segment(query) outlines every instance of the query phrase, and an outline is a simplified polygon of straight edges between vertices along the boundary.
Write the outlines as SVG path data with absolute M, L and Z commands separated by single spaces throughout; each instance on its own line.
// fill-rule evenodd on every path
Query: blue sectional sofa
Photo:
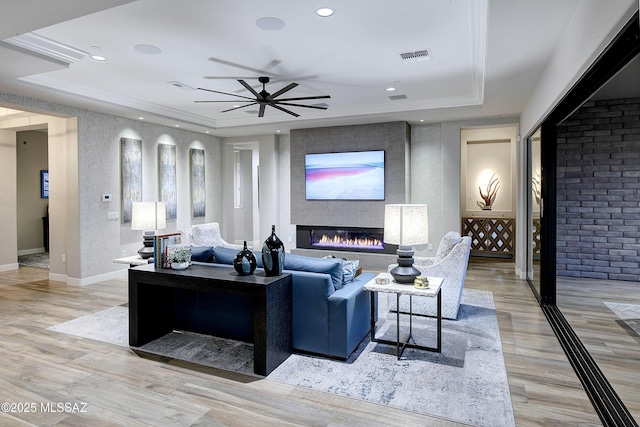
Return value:
M 375 277 L 375 273 L 363 273 L 353 278 L 342 259 L 330 259 L 309 257 L 287 253 L 285 257 L 284 272 L 292 274 L 292 296 L 293 300 L 292 327 L 293 351 L 324 355 L 332 358 L 347 359 L 370 330 L 370 294 L 363 289 L 364 284 Z M 208 316 L 219 325 L 213 329 L 217 334 L 237 339 L 246 339 L 252 336 L 251 307 L 242 307 L 243 301 L 226 301 L 226 295 L 216 295 L 211 301 L 203 301 L 201 294 L 197 302 L 198 310 L 191 315 Z M 193 247 L 191 259 L 195 262 L 203 262 L 231 268 L 237 250 L 221 247 Z M 222 310 L 222 316 L 217 311 L 215 317 L 207 312 L 206 305 Z M 256 273 L 260 273 L 262 266 L 260 253 L 255 253 L 258 266 Z M 224 314 L 225 308 L 234 307 Z

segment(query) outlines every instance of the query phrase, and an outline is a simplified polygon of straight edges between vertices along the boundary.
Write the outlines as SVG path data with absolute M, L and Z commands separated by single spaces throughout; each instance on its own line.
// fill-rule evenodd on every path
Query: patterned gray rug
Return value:
M 364 340 L 346 362 L 305 355 L 294 354 L 269 375 L 267 379 L 400 408 L 478 426 L 511 426 L 515 425 L 499 330 L 492 293 L 487 291 L 465 289 L 458 321 L 443 320 L 442 354 L 410 349 L 406 350 L 402 359 L 398 361 L 393 347 Z M 254 349 L 251 344 L 185 332 L 175 332 L 143 346 L 141 350 L 254 376 L 252 358 Z M 127 347 L 128 333 L 128 310 L 126 306 L 117 306 L 48 328 L 55 331 Z M 413 334 L 420 345 L 435 346 L 435 323 L 433 319 L 414 317 Z M 378 336 L 395 339 L 395 314 L 388 314 L 385 297 L 381 294 Z M 402 316 L 401 329 L 406 325 Z
M 50 269 L 50 260 L 49 253 L 39 253 L 35 254 L 23 255 L 18 256 L 18 261 L 19 265 L 41 268 Z
M 621 303 L 610 302 L 604 301 L 603 303 L 617 315 L 621 320 L 625 324 L 638 335 L 640 335 L 640 305 L 635 304 Z

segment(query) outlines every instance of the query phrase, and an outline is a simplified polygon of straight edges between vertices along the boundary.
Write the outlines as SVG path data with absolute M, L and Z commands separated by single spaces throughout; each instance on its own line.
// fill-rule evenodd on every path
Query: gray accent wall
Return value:
M 410 202 L 408 168 L 410 140 L 410 127 L 405 121 L 376 124 L 292 130 L 290 136 L 291 220 L 292 224 L 303 225 L 350 226 L 361 227 L 382 227 L 384 218 L 384 204 Z M 305 154 L 350 151 L 370 151 L 373 150 L 385 150 L 385 201 L 335 201 L 305 200 Z

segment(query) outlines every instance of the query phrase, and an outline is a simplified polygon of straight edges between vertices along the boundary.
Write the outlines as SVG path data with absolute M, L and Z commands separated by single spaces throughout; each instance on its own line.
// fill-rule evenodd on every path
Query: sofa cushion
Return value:
M 324 273 L 330 275 L 334 289 L 339 289 L 343 287 L 343 260 L 338 258 L 330 259 L 325 259 L 285 253 L 284 269 L 294 271 L 303 271 L 315 273 Z M 215 262 L 222 264 L 232 264 L 235 257 L 238 252 L 237 250 L 221 247 L 213 248 L 215 256 Z M 263 268 L 261 252 L 253 252 L 257 262 L 257 267 Z
M 235 257 L 239 251 L 234 249 L 227 248 L 219 246 L 213 248 L 215 262 L 221 264 L 232 264 Z
M 343 260 L 338 258 L 330 259 L 318 258 L 287 253 L 285 256 L 284 268 L 287 270 L 312 272 L 330 274 L 333 285 L 336 290 L 343 287 Z
M 206 246 L 195 247 L 191 246 L 191 261 L 212 263 L 216 261 L 215 260 L 214 251 L 212 247 Z

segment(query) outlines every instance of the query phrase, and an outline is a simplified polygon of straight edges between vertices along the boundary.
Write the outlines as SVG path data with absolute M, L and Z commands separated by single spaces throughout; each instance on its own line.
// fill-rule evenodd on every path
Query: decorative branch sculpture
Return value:
M 486 188 L 486 192 L 485 194 L 479 186 L 479 192 L 481 197 L 484 201 L 478 201 L 477 204 L 482 210 L 490 210 L 496 197 L 498 191 L 500 187 L 500 181 L 498 177 L 496 177 L 496 172 L 494 172 L 488 182 Z

